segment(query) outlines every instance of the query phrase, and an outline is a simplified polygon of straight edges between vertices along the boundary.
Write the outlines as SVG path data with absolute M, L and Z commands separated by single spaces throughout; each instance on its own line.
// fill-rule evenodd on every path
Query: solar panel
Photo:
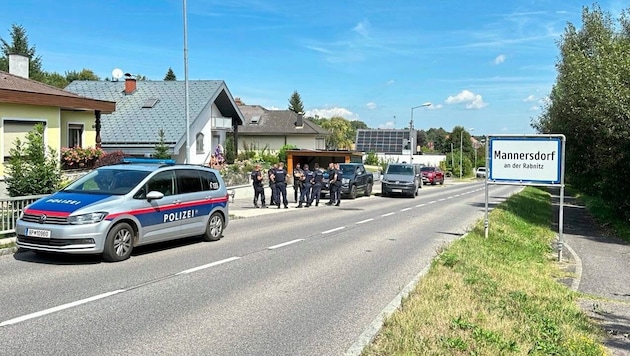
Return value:
M 357 129 L 356 146 L 356 150 L 363 152 L 372 152 L 388 154 L 401 154 L 403 151 L 404 142 L 409 139 L 410 134 L 409 130 L 388 129 Z M 415 134 L 415 129 L 412 133 Z

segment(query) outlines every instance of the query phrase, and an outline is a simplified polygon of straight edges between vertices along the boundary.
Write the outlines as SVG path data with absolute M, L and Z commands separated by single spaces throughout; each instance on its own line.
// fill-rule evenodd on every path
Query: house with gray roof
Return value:
M 188 121 L 186 117 L 185 88 L 185 81 L 137 81 L 127 74 L 125 81 L 75 81 L 66 87 L 67 91 L 91 98 L 115 102 L 117 111 L 101 116 L 101 146 L 104 151 L 111 152 L 120 150 L 131 156 L 151 157 L 160 140 L 159 131 L 163 130 L 165 144 L 169 147 L 172 158 L 181 163 L 186 161 L 186 150 L 187 146 L 191 164 L 204 164 L 210 162 L 211 155 L 219 144 L 223 146 L 227 132 L 234 131 L 237 145 L 239 125 L 243 124 L 243 117 L 224 81 L 218 80 L 188 80 Z M 187 133 L 190 137 L 190 144 L 187 144 Z M 186 127 L 187 121 L 189 125 L 188 134 Z
M 285 145 L 294 145 L 300 149 L 326 149 L 325 138 L 329 135 L 328 131 L 324 129 L 307 119 L 304 119 L 303 116 L 289 110 L 270 110 L 258 105 L 243 105 L 238 98 L 236 100 L 240 111 L 243 115 L 244 119 L 243 124 L 239 129 L 239 136 L 240 144 L 237 149 L 242 152 L 246 147 L 258 150 L 267 149 L 274 152 L 279 150 Z

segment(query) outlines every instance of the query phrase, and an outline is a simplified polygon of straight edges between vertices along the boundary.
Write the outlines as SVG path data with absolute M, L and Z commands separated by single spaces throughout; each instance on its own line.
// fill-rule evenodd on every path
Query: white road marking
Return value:
M 372 221 L 374 220 L 371 218 L 367 219 L 361 221 L 355 223 L 357 224 L 361 224 Z
M 390 216 L 395 214 L 396 213 L 393 212 L 389 213 L 381 215 L 381 217 L 385 217 Z
M 454 197 L 459 197 L 460 195 L 461 194 L 458 194 L 454 195 Z
M 284 243 L 268 247 L 269 250 L 271 250 L 279 248 L 292 244 L 299 242 L 304 241 L 304 239 L 297 239 L 295 240 L 289 241 Z
M 402 212 L 407 211 L 413 209 L 411 208 L 406 208 L 399 210 Z
M 420 204 L 416 205 L 416 207 L 422 207 L 427 205 L 425 204 Z
M 441 202 L 442 201 L 447 200 L 444 198 L 440 198 L 442 199 L 437 200 Z
M 326 234 L 330 233 L 344 229 L 345 229 L 345 226 L 343 226 L 341 227 L 335 228 L 330 230 L 324 231 L 323 230 L 322 234 Z
M 5 321 L 0 323 L 0 327 L 5 326 L 16 324 L 27 320 L 42 316 L 70 308 L 101 299 L 120 293 L 127 291 L 122 289 L 114 291 L 105 293 L 84 299 L 40 311 L 19 317 Z
M 427 204 L 432 204 L 438 202 L 434 200 L 435 201 L 431 201 Z
M 176 275 L 188 274 L 194 272 L 211 267 L 234 261 L 240 259 L 240 257 L 233 257 L 214 262 L 204 265 L 196 267 L 176 273 Z
M 445 199 L 452 199 L 453 197 L 454 196 L 449 196 Z

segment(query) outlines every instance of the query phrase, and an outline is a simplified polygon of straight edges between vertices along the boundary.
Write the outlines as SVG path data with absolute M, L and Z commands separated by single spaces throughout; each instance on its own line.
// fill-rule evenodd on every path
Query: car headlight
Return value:
M 87 224 L 94 224 L 99 222 L 103 220 L 107 214 L 106 212 L 95 212 L 91 213 L 73 216 L 68 216 L 68 223 L 76 225 Z
M 348 184 L 350 181 L 350 179 L 348 178 L 342 178 L 342 183 L 344 184 Z

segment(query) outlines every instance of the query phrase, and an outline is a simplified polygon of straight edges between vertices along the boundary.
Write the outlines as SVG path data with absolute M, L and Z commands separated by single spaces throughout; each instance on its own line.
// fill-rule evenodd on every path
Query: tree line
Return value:
M 594 4 L 591 8 L 584 7 L 582 13 L 582 27 L 578 30 L 574 24 L 568 24 L 559 43 L 560 57 L 557 63 L 558 74 L 547 104 L 540 116 L 532 121 L 532 125 L 540 134 L 564 134 L 566 138 L 565 170 L 567 183 L 588 194 L 601 198 L 625 220 L 630 221 L 630 142 L 630 55 L 630 18 L 628 9 L 623 10 L 617 20 Z

